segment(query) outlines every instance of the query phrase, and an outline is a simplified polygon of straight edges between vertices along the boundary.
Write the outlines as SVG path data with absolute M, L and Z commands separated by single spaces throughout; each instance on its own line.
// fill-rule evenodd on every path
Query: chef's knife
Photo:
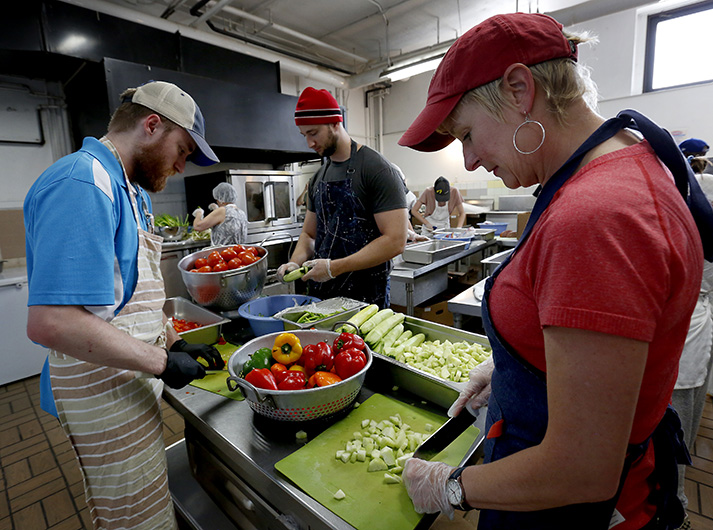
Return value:
M 447 447 L 461 434 L 470 426 L 473 425 L 480 410 L 475 410 L 473 415 L 466 406 L 455 418 L 450 418 L 424 442 L 415 451 L 413 457 L 425 460 L 430 460 Z

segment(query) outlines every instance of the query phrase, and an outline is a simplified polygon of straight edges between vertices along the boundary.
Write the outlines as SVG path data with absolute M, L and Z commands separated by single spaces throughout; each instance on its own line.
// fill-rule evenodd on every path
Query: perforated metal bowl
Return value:
M 331 415 L 341 411 L 351 405 L 361 390 L 367 371 L 372 363 L 372 351 L 367 346 L 365 350 L 367 362 L 364 368 L 356 374 L 336 384 L 304 390 L 272 390 L 258 389 L 239 376 L 242 367 L 252 353 L 263 347 L 272 348 L 275 338 L 281 333 L 272 333 L 252 340 L 233 353 L 228 363 L 229 377 L 227 381 L 228 387 L 232 391 L 239 388 L 252 410 L 256 413 L 275 420 L 288 421 L 306 421 Z M 301 345 L 314 344 L 323 341 L 331 345 L 339 333 L 330 331 L 314 330 L 292 331 L 299 338 Z
M 231 246 L 212 247 L 195 252 L 181 259 L 177 265 L 187 290 L 195 302 L 201 306 L 221 311 L 229 311 L 234 310 L 244 303 L 260 295 L 264 286 L 267 274 L 268 251 L 264 248 L 256 245 L 251 245 L 260 249 L 261 258 L 254 263 L 237 269 L 220 272 L 200 273 L 189 272 L 198 258 L 205 258 L 212 252 L 225 250 Z

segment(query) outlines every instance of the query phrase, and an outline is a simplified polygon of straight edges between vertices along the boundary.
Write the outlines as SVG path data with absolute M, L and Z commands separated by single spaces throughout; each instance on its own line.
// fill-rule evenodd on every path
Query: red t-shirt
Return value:
M 590 330 L 649 342 L 649 355 L 635 415 L 630 443 L 640 443 L 652 433 L 670 401 L 678 370 L 678 363 L 700 286 L 703 258 L 700 238 L 694 222 L 669 173 L 662 165 L 646 141 L 597 158 L 580 170 L 556 194 L 524 245 L 496 280 L 490 299 L 491 319 L 504 340 L 532 365 L 546 372 L 543 326 L 556 326 Z M 616 530 L 640 529 L 653 516 L 654 508 L 645 502 L 650 490 L 646 480 L 653 467 L 653 447 L 651 443 L 645 457 L 631 469 L 617 507 L 626 520 Z

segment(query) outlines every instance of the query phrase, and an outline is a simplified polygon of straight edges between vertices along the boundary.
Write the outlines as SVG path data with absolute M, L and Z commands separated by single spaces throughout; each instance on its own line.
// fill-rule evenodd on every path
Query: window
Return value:
M 644 93 L 672 87 L 696 84 L 713 80 L 713 40 L 710 33 L 713 28 L 713 0 L 652 15 L 648 18 L 645 71 L 644 72 Z

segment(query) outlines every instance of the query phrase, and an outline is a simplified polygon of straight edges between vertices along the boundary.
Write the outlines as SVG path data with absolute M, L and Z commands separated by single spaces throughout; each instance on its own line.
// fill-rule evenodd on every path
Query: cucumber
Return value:
M 291 282 L 296 280 L 300 278 L 306 274 L 309 270 L 309 268 L 303 266 L 288 273 L 284 275 L 283 280 L 285 282 Z
M 379 324 L 389 317 L 393 315 L 394 313 L 392 309 L 384 309 L 379 311 L 373 316 L 364 322 L 360 328 L 363 336 L 367 334 Z
M 395 344 L 396 339 L 402 335 L 404 328 L 403 323 L 399 323 L 388 332 L 377 346 L 377 350 L 379 353 L 383 353 L 387 347 L 391 347 Z
M 380 341 L 396 326 L 402 323 L 405 317 L 404 313 L 395 313 L 387 318 L 377 325 L 374 329 L 369 332 L 365 338 L 365 340 L 369 345 L 373 347 Z

